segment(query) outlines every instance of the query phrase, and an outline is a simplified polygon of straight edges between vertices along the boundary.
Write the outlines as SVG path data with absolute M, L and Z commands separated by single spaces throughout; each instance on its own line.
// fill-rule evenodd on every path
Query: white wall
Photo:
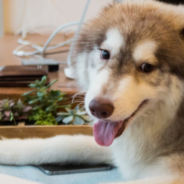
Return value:
M 71 21 L 75 21 L 79 20 L 84 7 L 87 0 L 3 0 L 4 6 L 4 21 L 5 33 L 18 33 L 22 31 L 29 32 L 34 31 L 44 33 L 49 33 L 53 31 L 57 27 L 63 24 Z M 92 0 L 87 14 L 86 19 L 87 20 L 93 17 L 105 6 L 112 2 L 114 0 Z M 43 27 L 47 27 L 47 29 L 43 29 Z

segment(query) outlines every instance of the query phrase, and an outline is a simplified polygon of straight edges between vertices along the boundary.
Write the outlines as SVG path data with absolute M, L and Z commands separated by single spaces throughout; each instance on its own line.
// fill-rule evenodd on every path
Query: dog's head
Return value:
M 96 141 L 101 145 L 107 146 L 111 144 L 115 137 L 121 135 L 126 126 L 127 129 L 129 124 L 151 109 L 153 111 L 159 103 L 167 103 L 168 106 L 174 105 L 173 111 L 178 108 L 177 105 L 181 99 L 181 82 L 184 76 L 184 7 L 179 7 L 168 5 L 162 3 L 150 1 L 133 1 L 133 0 L 109 6 L 103 10 L 100 16 L 89 22 L 82 31 L 76 45 L 76 50 L 74 56 L 76 63 L 76 73 L 79 84 L 86 93 L 85 102 L 85 106 L 88 113 L 97 119 L 97 123 L 94 126 L 94 133 Z

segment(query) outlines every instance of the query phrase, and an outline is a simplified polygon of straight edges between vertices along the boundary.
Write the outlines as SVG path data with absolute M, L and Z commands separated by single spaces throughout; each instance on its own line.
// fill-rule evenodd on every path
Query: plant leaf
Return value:
M 44 86 L 46 82 L 47 78 L 46 76 L 43 76 L 41 80 L 41 85 L 43 85 Z
M 58 116 L 57 118 L 56 116 L 56 121 L 59 122 L 65 117 L 63 116 Z
M 74 120 L 73 124 L 76 125 L 83 125 L 84 124 L 84 120 L 76 116 L 74 119 Z
M 92 120 L 89 116 L 85 115 L 81 116 L 80 116 L 83 120 L 87 122 L 91 122 Z
M 41 97 L 39 96 L 44 96 L 44 93 L 38 91 L 37 94 L 37 96 Z
M 81 111 L 83 112 L 77 112 L 78 115 L 83 115 L 87 114 L 86 111 Z
M 11 114 L 11 111 L 6 111 L 4 112 L 5 116 L 9 118 Z
M 61 97 L 56 100 L 59 101 L 63 100 L 63 97 Z
M 57 107 L 60 108 L 67 108 L 68 109 L 67 112 L 69 109 L 68 108 L 72 107 L 70 106 L 72 105 L 61 105 Z
M 33 110 L 37 110 L 42 108 L 44 106 L 42 105 L 37 105 L 39 106 L 35 106 L 33 109 Z
M 36 99 L 29 101 L 29 104 L 33 104 L 39 101 L 39 99 Z
M 65 112 L 60 112 L 56 114 L 59 115 L 68 115 L 66 116 L 71 115 L 69 113 Z
M 30 106 L 26 106 L 25 108 L 24 106 L 23 112 L 27 112 L 31 110 L 33 108 Z
M 61 91 L 60 96 L 63 96 L 67 94 L 62 92 Z
M 20 98 L 19 99 L 17 103 L 18 106 L 23 106 L 23 104 Z
M 85 111 L 85 107 L 83 107 L 79 110 L 81 111 Z
M 10 102 L 9 106 L 11 107 L 14 106 L 15 103 L 14 102 Z
M 74 115 L 75 115 L 75 114 L 74 110 L 69 109 L 71 110 L 67 111 L 70 113 L 68 114 Z
M 36 88 L 36 84 L 32 83 L 28 85 L 28 86 L 32 88 Z
M 39 85 L 40 83 L 39 79 L 38 81 L 37 79 L 35 82 L 36 85 Z
M 27 92 L 22 95 L 22 96 L 26 96 L 34 92 L 37 92 L 37 90 L 34 90 Z
M 52 111 L 54 109 L 54 105 L 53 104 L 51 105 L 45 109 L 47 110 L 45 111 Z
M 35 99 L 35 96 L 25 96 L 24 99 L 25 97 L 24 103 L 27 103 L 32 100 Z
M 78 111 L 79 111 L 79 106 L 76 106 L 75 110 Z
M 69 117 L 65 117 L 62 121 L 63 121 L 63 123 L 67 124 L 71 122 L 73 120 L 73 116 L 67 116 Z
M 57 79 L 53 81 L 46 86 L 47 88 L 54 84 L 54 83 L 58 81 Z
M 10 120 L 11 122 L 14 118 L 14 116 L 12 112 L 11 112 L 10 116 Z

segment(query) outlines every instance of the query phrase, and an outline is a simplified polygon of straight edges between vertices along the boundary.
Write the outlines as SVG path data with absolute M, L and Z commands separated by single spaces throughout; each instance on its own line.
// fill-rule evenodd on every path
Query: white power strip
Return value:
M 41 58 L 43 59 L 26 59 L 22 60 L 22 64 L 25 65 L 39 65 L 37 66 L 42 65 L 57 65 L 60 63 L 52 59 L 47 59 Z

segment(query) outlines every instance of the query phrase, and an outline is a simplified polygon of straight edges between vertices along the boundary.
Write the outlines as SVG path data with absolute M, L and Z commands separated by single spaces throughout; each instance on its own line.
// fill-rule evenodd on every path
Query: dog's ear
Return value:
M 173 24 L 174 25 L 172 25 L 176 32 L 177 33 L 178 33 L 181 39 L 184 40 L 184 6 L 182 5 L 177 6 L 175 5 L 168 5 L 166 6 L 165 7 L 165 11 L 166 9 L 164 16 L 165 14 L 165 18 Z

